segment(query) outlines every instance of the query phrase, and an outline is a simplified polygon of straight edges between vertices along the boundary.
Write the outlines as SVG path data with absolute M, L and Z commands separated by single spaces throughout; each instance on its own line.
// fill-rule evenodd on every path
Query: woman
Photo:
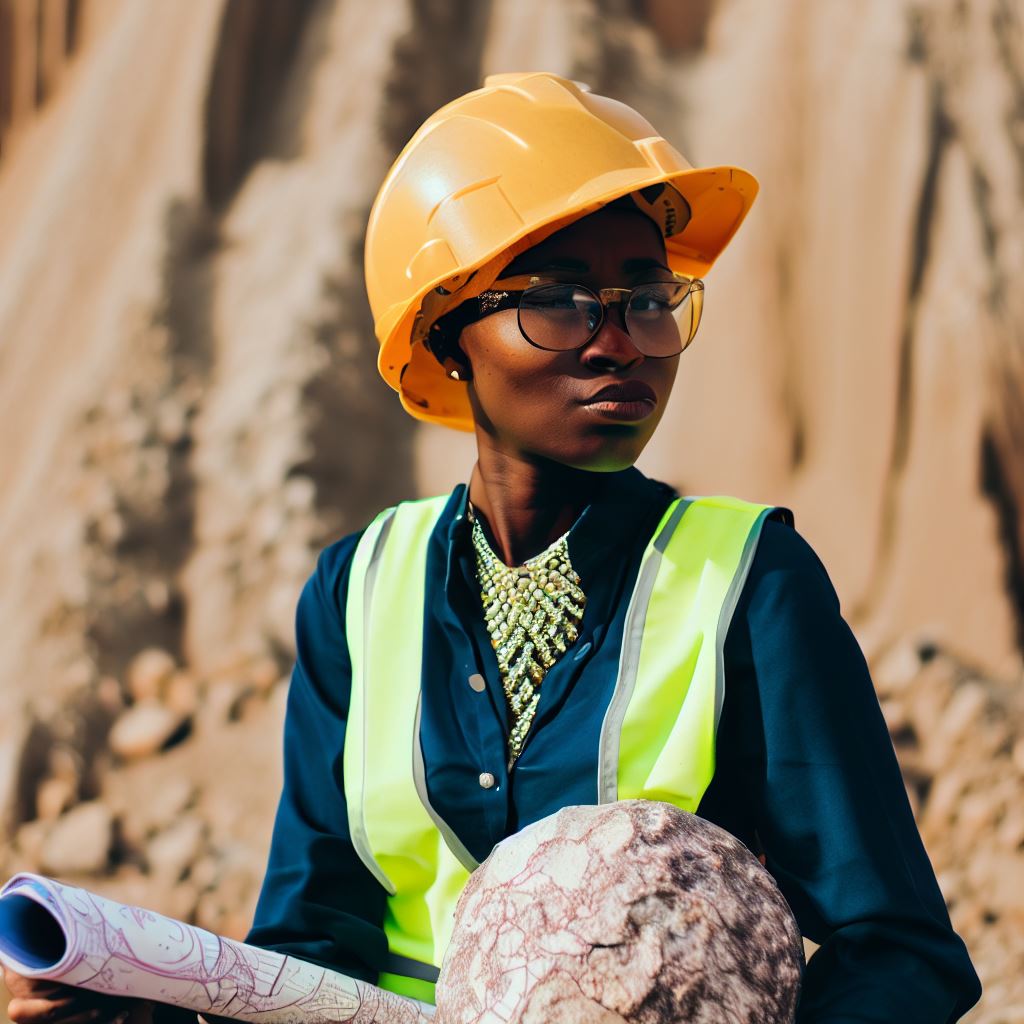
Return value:
M 499 840 L 564 806 L 636 796 L 670 800 L 728 829 L 759 854 L 789 902 L 804 934 L 821 946 L 806 968 L 798 1021 L 955 1021 L 979 998 L 979 981 L 949 918 L 910 809 L 866 665 L 823 566 L 795 529 L 790 511 L 731 498 L 685 499 L 633 468 L 664 412 L 680 360 L 699 323 L 705 273 L 736 231 L 757 191 L 755 179 L 738 168 L 692 169 L 635 111 L 552 74 L 498 75 L 430 117 L 396 161 L 377 198 L 366 239 L 367 282 L 380 342 L 380 370 L 415 417 L 475 432 L 479 455 L 468 484 L 441 498 L 403 504 L 324 550 L 298 604 L 296 659 L 285 727 L 285 778 L 265 880 L 248 941 L 321 963 L 388 989 L 430 999 L 454 901 L 471 870 Z M 11 1001 L 14 1024 L 67 1019 L 78 1004 L 58 1004 L 52 994 Z

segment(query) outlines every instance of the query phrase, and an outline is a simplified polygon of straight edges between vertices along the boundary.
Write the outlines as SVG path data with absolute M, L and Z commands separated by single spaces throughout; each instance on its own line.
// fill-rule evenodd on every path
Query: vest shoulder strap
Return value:
M 680 497 L 669 506 L 645 550 L 625 620 L 617 681 L 603 724 L 599 750 L 598 800 L 602 802 L 635 798 L 663 800 L 694 812 L 715 771 L 714 743 L 725 695 L 724 640 L 751 565 L 764 520 L 779 508 L 724 495 Z
M 381 512 L 364 531 L 353 554 L 346 610 L 346 633 L 351 663 L 351 692 L 343 758 L 346 800 L 351 839 L 356 852 L 389 894 L 395 894 L 396 886 L 377 857 L 367 821 L 365 801 L 367 764 L 371 753 L 390 731 L 413 736 L 419 705 L 426 554 L 429 537 L 449 497 L 445 495 L 400 503 Z M 388 680 L 388 692 L 370 695 L 366 685 L 369 678 Z M 424 812 L 422 806 L 407 806 L 394 811 L 417 816 Z M 397 643 L 388 626 L 398 622 L 403 634 Z M 405 763 L 393 766 L 399 774 L 408 770 Z M 380 758 L 372 758 L 375 772 L 382 767 Z

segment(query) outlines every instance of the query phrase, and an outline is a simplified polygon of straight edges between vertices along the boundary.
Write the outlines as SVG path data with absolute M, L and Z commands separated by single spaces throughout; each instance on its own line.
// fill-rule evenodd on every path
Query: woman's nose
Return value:
M 625 328 L 624 315 L 620 303 L 607 306 L 603 322 L 597 333 L 583 348 L 581 355 L 584 365 L 598 372 L 615 372 L 632 367 L 643 360 L 644 356 L 636 347 Z

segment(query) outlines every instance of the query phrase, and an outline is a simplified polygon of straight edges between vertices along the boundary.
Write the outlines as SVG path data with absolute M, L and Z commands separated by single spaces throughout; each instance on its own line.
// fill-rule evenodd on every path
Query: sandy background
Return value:
M 969 1021 L 1024 1022 L 1024 308 L 1024 7 L 1009 0 L 772 0 L 377 0 L 0 0 L 0 622 L 0 685 L 6 713 L 0 719 L 0 874 L 40 869 L 236 936 L 245 935 L 259 887 L 279 781 L 279 748 L 296 598 L 319 549 L 396 499 L 445 490 L 470 473 L 471 439 L 414 423 L 375 374 L 373 330 L 361 277 L 362 234 L 371 201 L 391 160 L 426 115 L 493 72 L 544 67 L 636 105 L 694 164 L 736 163 L 755 172 L 763 189 L 750 217 L 708 280 L 702 334 L 684 358 L 672 403 L 641 467 L 692 494 L 723 492 L 788 506 L 827 566 L 871 666 L 919 823 L 957 927 L 968 943 L 987 991 Z

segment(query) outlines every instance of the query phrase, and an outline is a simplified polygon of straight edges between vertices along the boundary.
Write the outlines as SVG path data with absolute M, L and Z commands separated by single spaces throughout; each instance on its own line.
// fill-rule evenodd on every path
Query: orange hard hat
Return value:
M 399 393 L 404 408 L 419 419 L 465 430 L 474 429 L 466 383 L 450 379 L 423 341 L 431 325 L 446 312 L 488 288 L 515 257 L 569 223 L 626 195 L 662 227 L 670 269 L 681 274 L 702 278 L 739 227 L 758 191 L 757 181 L 749 172 L 733 166 L 693 168 L 639 113 L 619 101 L 591 93 L 587 86 L 544 71 L 488 75 L 483 87 L 455 99 L 430 116 L 407 143 L 386 176 L 370 212 L 364 252 L 366 285 L 380 347 L 378 367 L 386 382 Z

